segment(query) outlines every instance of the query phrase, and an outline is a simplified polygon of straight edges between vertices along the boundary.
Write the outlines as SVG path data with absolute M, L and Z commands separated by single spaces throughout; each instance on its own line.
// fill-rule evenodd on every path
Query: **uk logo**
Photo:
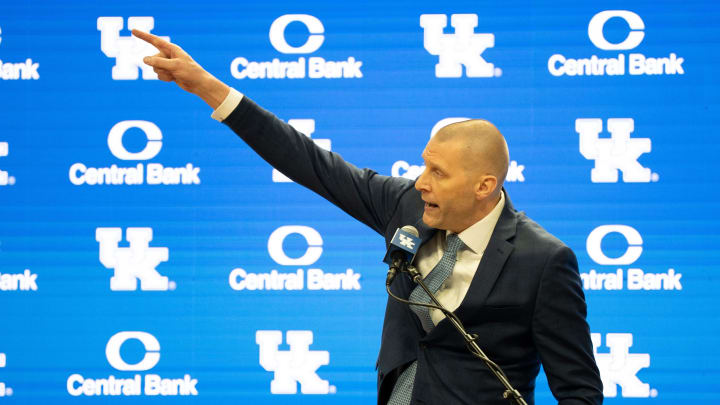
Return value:
M 142 62 L 143 57 L 154 55 L 157 51 L 152 45 L 132 36 L 120 37 L 120 32 L 123 28 L 124 22 L 122 17 L 98 17 L 97 22 L 97 28 L 101 33 L 101 51 L 109 58 L 113 58 L 117 61 L 112 69 L 112 80 L 138 80 L 138 69 L 142 70 L 142 79 L 147 80 L 157 80 L 157 75 L 151 67 Z M 149 32 L 154 28 L 154 17 L 128 17 L 128 30 L 136 29 Z M 169 36 L 161 36 L 165 41 L 171 41 Z
M 129 243 L 129 247 L 119 247 L 119 243 L 122 239 L 122 228 L 96 228 L 96 239 L 99 243 L 99 255 L 100 261 L 107 269 L 114 269 L 114 274 L 110 281 L 110 287 L 112 291 L 137 291 L 137 280 L 140 280 L 140 289 L 146 291 L 165 291 L 175 289 L 175 283 L 168 280 L 168 277 L 163 276 L 155 269 L 159 264 L 168 260 L 169 254 L 168 247 L 150 247 L 149 243 L 153 238 L 153 228 L 126 228 L 126 238 Z
M 641 369 L 649 367 L 650 363 L 650 355 L 646 353 L 630 353 L 629 349 L 633 344 L 633 335 L 629 333 L 606 333 L 605 345 L 609 348 L 610 353 L 598 353 L 602 338 L 600 333 L 592 333 L 591 337 L 595 359 L 600 372 L 603 386 L 603 396 L 608 397 L 616 397 L 618 393 L 617 386 L 621 386 L 623 398 L 645 398 L 657 396 L 657 390 L 651 389 L 649 385 L 642 382 L 636 375 Z
M 302 394 L 325 394 L 334 393 L 336 388 L 330 385 L 328 381 L 320 378 L 317 374 L 318 367 L 329 364 L 329 351 L 309 351 L 309 347 L 313 342 L 313 331 L 286 331 L 286 342 L 290 347 L 290 351 L 281 351 L 277 348 L 282 342 L 282 331 L 272 330 L 258 330 L 256 334 L 256 342 L 259 346 L 259 363 L 266 371 L 274 372 L 274 377 L 271 383 L 271 394 L 296 394 L 298 382 Z
M 495 35 L 488 33 L 475 33 L 474 31 L 478 24 L 478 16 L 474 14 L 452 14 L 451 19 L 451 24 L 454 28 L 454 34 L 446 34 L 442 31 L 447 25 L 447 16 L 443 14 L 423 14 L 420 18 L 420 24 L 424 31 L 424 48 L 432 55 L 439 56 L 439 61 L 436 65 L 435 74 L 437 78 L 459 78 L 463 76 L 463 65 L 465 69 L 465 76 L 473 78 L 500 76 L 503 72 L 481 56 L 486 49 L 494 47 L 495 43 Z
M 399 235 L 400 243 L 401 245 L 406 247 L 409 249 L 414 249 L 415 243 L 412 239 L 405 235 L 401 234 Z
M 305 135 L 309 138 L 312 138 L 312 135 L 315 131 L 315 119 L 290 119 L 287 123 L 299 132 Z M 273 169 L 272 174 L 272 181 L 276 183 L 292 183 L 293 181 L 276 169 Z M 330 152 L 331 148 L 331 139 L 313 139 L 313 142 L 319 147 Z
M 631 134 L 634 130 L 634 120 L 630 118 L 611 118 L 607 120 L 607 129 L 611 134 L 611 138 L 599 138 L 603 128 L 602 119 L 596 118 L 584 118 L 575 120 L 575 128 L 579 136 L 579 146 L 580 152 L 586 159 L 595 161 L 595 166 L 591 172 L 591 182 L 596 183 L 618 183 L 618 171 L 622 172 L 623 182 L 642 183 L 659 181 L 659 174 L 651 172 L 649 168 L 643 167 L 638 161 L 640 155 L 651 152 L 651 138 L 631 138 Z

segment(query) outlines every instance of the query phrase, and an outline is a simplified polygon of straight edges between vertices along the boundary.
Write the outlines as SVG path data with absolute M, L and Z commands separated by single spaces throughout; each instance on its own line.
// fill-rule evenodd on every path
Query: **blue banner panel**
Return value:
M 505 188 L 514 205 L 572 248 L 578 260 L 595 357 L 603 382 L 606 403 L 669 404 L 720 401 L 720 321 L 717 298 L 720 233 L 720 185 L 712 170 L 720 145 L 714 134 L 720 124 L 719 2 L 613 1 L 602 3 L 537 0 L 506 3 L 469 1 L 361 2 L 154 2 L 130 0 L 121 2 L 4 2 L 0 16 L 0 309 L 0 404 L 158 403 L 226 403 L 367 404 L 376 401 L 376 363 L 387 296 L 384 240 L 380 235 L 268 165 L 225 126 L 209 118 L 213 111 L 197 98 L 162 80 L 141 59 L 158 51 L 129 34 L 134 27 L 178 44 L 209 72 L 287 122 L 322 148 L 384 175 L 415 180 L 424 170 L 421 154 L 428 140 L 443 126 L 474 117 L 492 121 L 506 137 L 511 155 Z M 535 392 L 536 403 L 555 402 L 542 371 Z

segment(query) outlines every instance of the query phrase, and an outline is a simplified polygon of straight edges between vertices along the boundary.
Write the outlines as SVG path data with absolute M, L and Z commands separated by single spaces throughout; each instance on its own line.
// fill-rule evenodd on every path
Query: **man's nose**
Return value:
M 425 191 L 425 192 L 429 191 L 429 188 L 425 180 L 425 175 L 427 171 L 425 168 L 418 178 L 416 180 L 415 187 L 417 190 L 422 192 Z

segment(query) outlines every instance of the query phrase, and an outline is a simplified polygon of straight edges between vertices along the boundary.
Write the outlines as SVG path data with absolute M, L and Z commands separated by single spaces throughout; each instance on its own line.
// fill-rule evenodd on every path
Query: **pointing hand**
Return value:
M 166 82 L 174 82 L 184 90 L 199 96 L 214 109 L 222 102 L 229 92 L 229 87 L 207 72 L 198 64 L 179 46 L 164 40 L 155 35 L 134 29 L 131 33 L 140 39 L 149 43 L 159 50 L 158 54 L 144 58 L 143 62 L 152 67 L 157 74 L 159 79 Z

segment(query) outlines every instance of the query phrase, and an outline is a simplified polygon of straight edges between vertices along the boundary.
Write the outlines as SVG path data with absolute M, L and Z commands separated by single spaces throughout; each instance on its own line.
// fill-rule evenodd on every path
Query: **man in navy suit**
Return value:
M 294 181 L 308 187 L 385 237 L 388 244 L 397 228 L 410 224 L 418 227 L 422 241 L 415 263 L 427 282 L 433 280 L 439 301 L 455 313 L 469 331 L 479 336 L 478 344 L 505 372 L 513 386 L 521 392 L 528 403 L 533 403 L 535 380 L 542 363 L 552 392 L 560 404 L 594 404 L 602 402 L 602 384 L 594 360 L 586 317 L 586 307 L 575 256 L 570 249 L 522 213 L 515 211 L 502 186 L 508 167 L 508 148 L 500 132 L 486 120 L 471 120 L 446 126 L 431 139 L 423 152 L 426 169 L 416 181 L 382 176 L 368 169 L 358 169 L 334 153 L 318 148 L 311 140 L 206 72 L 181 48 L 152 35 L 133 30 L 133 34 L 153 44 L 161 52 L 144 60 L 157 72 L 160 80 L 176 82 L 180 87 L 202 98 L 215 110 L 212 117 L 228 125 L 263 158 Z M 378 361 L 378 404 L 505 404 L 502 394 L 505 389 L 483 363 L 469 353 L 462 338 L 438 310 L 422 310 L 389 299 L 387 306 Z M 395 280 L 392 291 L 401 297 L 428 301 L 404 273 Z

